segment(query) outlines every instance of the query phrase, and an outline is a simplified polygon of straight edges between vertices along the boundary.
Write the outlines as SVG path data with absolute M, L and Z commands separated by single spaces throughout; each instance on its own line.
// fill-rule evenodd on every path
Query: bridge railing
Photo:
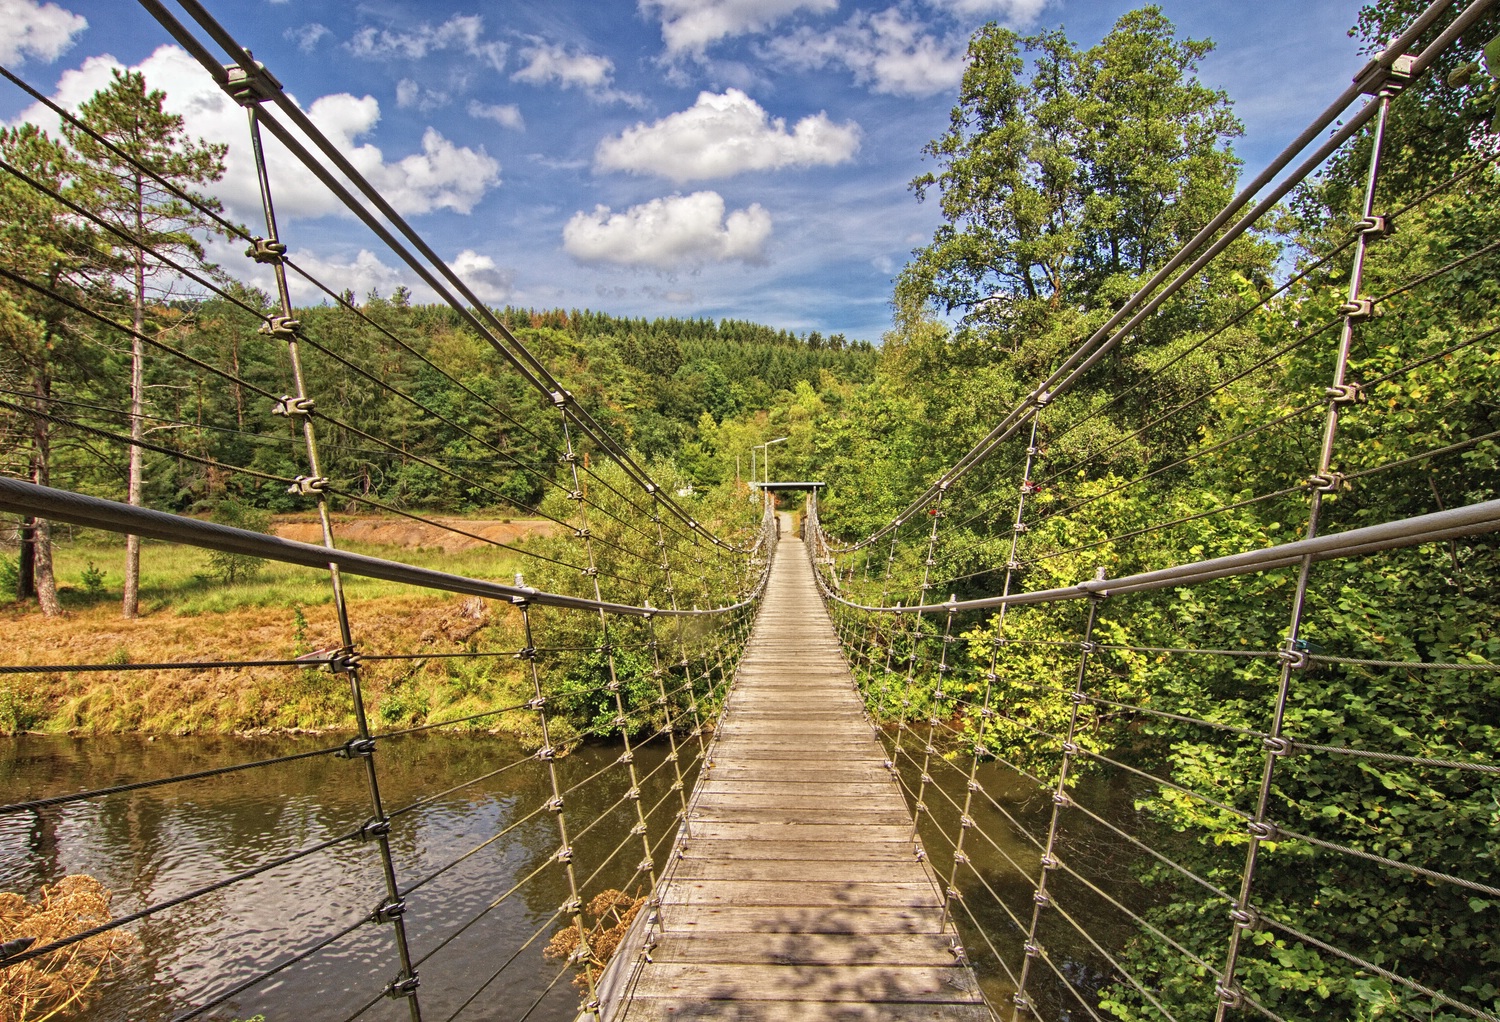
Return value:
M 888 525 L 853 543 L 809 505 L 809 545 L 827 601 L 873 718 L 886 726 L 891 758 L 972 959 L 1012 1018 L 1500 1018 L 1495 808 L 1500 798 L 1494 586 L 1500 506 L 1495 403 L 1497 252 L 1492 231 L 1496 147 L 1482 129 L 1451 162 L 1425 166 L 1412 124 L 1433 125 L 1446 86 L 1433 75 L 1463 61 L 1496 29 L 1488 5 L 1433 4 L 1271 167 L 1042 380 Z M 1297 188 L 1319 188 L 1330 161 L 1367 168 L 1341 240 L 1284 262 L 1286 279 L 1256 286 L 1233 272 L 1236 240 L 1276 238 L 1270 219 Z M 839 485 L 831 479 L 823 509 L 833 520 Z
M 99 879 L 117 894 L 111 911 L 49 938 L 21 933 L 0 945 L 0 975 L 12 990 L 46 977 L 108 934 L 146 934 L 152 967 L 131 974 L 128 960 L 103 981 L 109 1001 L 130 1016 L 192 1019 L 284 1014 L 288 998 L 319 997 L 319 1017 L 467 1017 L 501 996 L 523 1019 L 555 991 L 576 977 L 586 1003 L 611 930 L 649 894 L 702 760 L 706 738 L 749 632 L 776 538 L 774 517 L 698 505 L 652 474 L 502 321 L 200 3 L 139 5 L 246 114 L 245 150 L 253 154 L 265 219 L 258 232 L 230 221 L 218 203 L 101 123 L 62 107 L 8 69 L 3 76 L 55 118 L 73 147 L 134 181 L 175 217 L 244 248 L 243 264 L 210 268 L 172 231 L 150 232 L 86 200 L 47 139 L 17 133 L 0 149 L 5 191 L 38 226 L 114 253 L 96 266 L 80 248 L 43 263 L 0 259 L 6 306 L 48 341 L 31 362 L 5 368 L 0 415 L 28 451 L 27 478 L 0 478 L 0 511 L 18 516 L 48 581 L 53 534 L 65 525 L 204 550 L 244 576 L 262 562 L 311 570 L 268 599 L 297 605 L 298 626 L 233 656 L 65 655 L 0 665 L 9 692 L 44 679 L 90 678 L 101 695 L 132 675 L 233 700 L 254 692 L 319 708 L 318 725 L 333 731 L 271 756 L 230 756 L 200 769 L 153 768 L 149 749 L 129 775 L 100 766 L 82 791 L 28 776 L 0 804 L 0 856 L 7 888 L 50 884 L 93 820 L 162 820 L 217 786 L 260 776 L 273 788 L 290 764 L 313 764 L 334 788 L 323 808 L 225 853 L 189 841 L 164 874 L 149 855 L 98 864 Z M 277 187 L 313 179 L 446 304 L 455 350 L 477 343 L 461 366 L 404 322 L 400 303 L 365 300 L 290 254 L 276 215 Z M 190 490 L 305 512 L 313 544 L 187 514 L 186 499 L 132 484 L 125 502 L 57 488 L 53 448 L 85 445 L 103 462 L 152 466 Z M 409 767 L 430 735 L 522 733 L 484 746 L 460 773 L 391 793 L 393 754 Z M 357 511 L 419 525 L 425 543 L 468 552 L 439 559 L 428 551 L 348 550 Z M 455 498 L 533 520 L 535 535 L 520 538 L 423 510 Z M 418 705 L 412 680 L 435 670 L 454 681 L 446 705 Z M 130 296 L 117 268 L 141 264 L 167 290 Z M 512 911 L 527 935 L 497 948 L 493 919 Z M 62 847 L 48 867 L 27 860 L 37 832 Z M 437 607 L 442 620 L 426 632 L 390 621 Z M 260 272 L 275 280 L 270 298 L 232 280 Z M 76 488 L 124 496 L 128 488 L 102 476 Z M 318 295 L 324 306 L 298 312 L 293 293 Z M 348 787 L 363 788 L 363 812 L 345 806 Z M 299 604 L 328 602 L 310 626 Z M 273 704 L 256 718 L 272 726 L 286 715 Z M 147 401 L 154 388 L 180 397 Z

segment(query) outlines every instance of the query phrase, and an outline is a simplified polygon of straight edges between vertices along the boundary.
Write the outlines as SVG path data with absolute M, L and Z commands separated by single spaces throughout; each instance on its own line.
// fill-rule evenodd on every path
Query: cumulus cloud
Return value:
M 321 23 L 313 22 L 294 28 L 288 28 L 283 34 L 287 40 L 295 43 L 300 51 L 304 53 L 312 53 L 323 39 L 331 35 L 331 30 Z
M 643 122 L 615 137 L 602 140 L 596 151 L 595 165 L 600 169 L 655 174 L 680 182 L 726 177 L 748 171 L 778 169 L 791 166 L 833 165 L 849 160 L 860 146 L 860 129 L 856 123 L 834 124 L 824 112 L 801 119 L 790 132 L 783 118 L 771 119 L 760 105 L 738 89 L 727 89 L 722 95 L 703 92 L 692 107 L 648 125 Z
M 644 15 L 659 17 L 664 41 L 670 53 L 701 53 L 711 44 L 725 38 L 763 30 L 797 12 L 828 13 L 838 8 L 837 0 L 639 0 L 639 8 Z
M 750 263 L 762 262 L 764 247 L 772 231 L 771 217 L 758 203 L 725 215 L 725 200 L 715 191 L 701 191 L 687 196 L 677 195 L 656 199 L 618 213 L 601 204 L 591 212 L 579 212 L 570 219 L 563 231 L 564 250 L 579 261 L 651 268 L 666 271 L 697 268 L 709 262 L 740 261 Z
M 898 7 L 879 12 L 856 12 L 848 22 L 831 32 L 816 32 L 806 27 L 770 43 L 766 48 L 767 55 L 799 67 L 844 66 L 852 72 L 856 81 L 879 93 L 924 98 L 959 85 L 965 64 L 966 39 L 960 35 L 937 38 L 923 22 L 907 18 Z M 1034 0 L 1017 0 L 1017 6 Z
M 33 0 L 0 0 L 0 21 L 6 25 L 6 31 L 0 34 L 0 64 L 21 64 L 30 56 L 46 62 L 55 61 L 73 45 L 76 36 L 88 28 L 87 20 L 52 3 L 39 4 Z
M 380 120 L 380 104 L 372 97 L 341 93 L 321 97 L 307 107 L 308 116 L 331 141 L 404 214 L 419 214 L 442 208 L 467 213 L 499 180 L 499 164 L 481 149 L 460 148 L 430 127 L 423 136 L 421 151 L 392 161 L 376 146 L 362 141 Z M 176 46 L 163 45 L 133 69 L 142 72 L 149 86 L 166 92 L 168 109 L 183 116 L 189 136 L 229 144 L 225 178 L 213 188 L 234 218 L 255 224 L 260 214 L 259 193 L 249 147 L 244 111 L 224 94 L 197 62 Z M 267 136 L 266 151 L 277 210 L 287 217 L 318 217 L 342 211 L 342 206 L 272 138 Z M 109 85 L 112 71 L 122 66 L 115 58 L 102 54 L 61 75 L 53 100 L 73 110 L 96 91 Z M 58 119 L 38 103 L 17 116 L 54 131 Z
M 418 61 L 433 52 L 453 50 L 483 60 L 497 71 L 504 68 L 508 50 L 506 43 L 483 40 L 483 18 L 478 15 L 456 15 L 436 27 L 424 22 L 409 30 L 397 31 L 367 27 L 358 30 L 348 43 L 349 50 L 358 56 L 377 58 L 400 57 Z
M 512 75 L 512 80 L 540 87 L 555 84 L 566 89 L 577 89 L 602 102 L 621 102 L 636 106 L 644 104 L 640 97 L 613 89 L 614 62 L 606 57 L 538 40 L 520 52 L 525 65 Z
M 456 273 L 482 301 L 491 304 L 502 304 L 510 300 L 514 293 L 513 274 L 508 270 L 499 268 L 491 257 L 466 249 L 458 254 L 449 264 Z
M 415 109 L 425 112 L 445 106 L 451 101 L 448 93 L 428 88 L 409 78 L 397 82 L 396 94 L 398 107 L 404 109 Z
M 371 291 L 388 296 L 399 286 L 410 286 L 403 269 L 385 264 L 372 251 L 361 249 L 353 259 L 335 257 L 323 258 L 311 252 L 295 250 L 289 253 L 290 258 L 301 268 L 336 292 L 348 290 L 354 294 L 356 304 L 360 304 Z M 315 303 L 327 300 L 327 296 L 298 274 L 288 274 L 288 284 L 295 302 Z M 274 292 L 275 282 L 267 275 L 261 285 Z M 415 289 L 421 299 L 427 296 L 426 288 Z
M 469 116 L 478 119 L 490 120 L 506 128 L 514 130 L 524 130 L 525 126 L 524 120 L 518 106 L 514 104 L 487 104 L 477 100 L 471 100 L 467 108 Z

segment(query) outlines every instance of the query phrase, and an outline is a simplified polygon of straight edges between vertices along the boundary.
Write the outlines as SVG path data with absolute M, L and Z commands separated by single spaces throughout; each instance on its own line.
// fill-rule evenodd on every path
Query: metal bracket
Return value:
M 394 980 L 385 990 L 385 996 L 393 999 L 414 996 L 420 984 L 417 975 L 414 971 L 411 975 Z
M 555 796 L 544 804 L 544 808 L 555 813 L 562 813 L 565 802 L 561 796 Z
M 1386 238 L 1395 232 L 1394 226 L 1386 216 L 1380 215 L 1371 215 L 1358 222 L 1356 228 L 1360 234 L 1373 238 Z
M 331 483 L 327 477 L 319 476 L 306 476 L 298 475 L 294 480 L 292 485 L 288 487 L 287 492 L 292 495 L 315 496 L 324 494 Z
M 1284 736 L 1268 736 L 1262 740 L 1263 748 L 1272 755 L 1278 757 L 1291 755 L 1295 750 L 1293 742 Z
M 1229 916 L 1236 928 L 1247 929 L 1257 925 L 1258 917 L 1253 909 L 1236 907 L 1229 912 Z
M 549 746 L 543 746 L 536 751 L 536 758 L 541 761 L 548 762 L 555 760 L 556 756 L 555 750 Z
M 569 846 L 563 846 L 556 852 L 554 857 L 557 862 L 566 864 L 572 862 L 573 858 L 573 849 Z
M 1353 80 L 1359 86 L 1362 93 L 1369 95 L 1384 93 L 1392 95 L 1404 88 L 1411 78 L 1415 59 L 1413 55 L 1403 55 L 1396 58 L 1390 68 L 1384 67 L 1378 60 L 1371 60 L 1356 75 Z
M 404 900 L 399 900 L 392 901 L 383 901 L 372 914 L 371 919 L 374 923 L 385 923 L 394 921 L 405 913 L 406 907 Z
M 1327 474 L 1320 473 L 1310 476 L 1307 481 L 1314 492 L 1326 494 L 1334 494 L 1345 485 L 1345 477 L 1343 473 L 1329 471 Z
M 277 400 L 272 409 L 272 415 L 291 417 L 296 416 L 308 416 L 313 413 L 315 405 L 314 400 L 310 398 L 285 395 Z
M 273 97 L 282 91 L 282 84 L 265 67 L 261 62 L 256 61 L 250 69 L 238 64 L 225 66 L 226 80 L 223 87 L 227 94 L 240 105 L 248 107 L 257 105 Z
M 250 246 L 246 249 L 244 254 L 260 264 L 278 265 L 284 261 L 287 246 L 283 243 L 259 237 L 254 237 Z
M 1368 395 L 1363 385 L 1357 382 L 1348 381 L 1336 386 L 1332 386 L 1325 389 L 1325 395 L 1330 398 L 1333 404 L 1340 407 L 1355 404 L 1362 404 L 1368 401 Z
M 359 830 L 359 840 L 366 841 L 377 839 L 387 836 L 390 831 L 390 822 L 386 820 L 376 818 L 367 821 Z
M 1238 1009 L 1243 1004 L 1243 995 L 1238 985 L 1220 983 L 1215 986 L 1215 993 L 1219 1002 L 1232 1009 Z
M 286 316 L 273 316 L 268 318 L 258 327 L 258 332 L 269 337 L 282 339 L 289 342 L 295 341 L 300 333 L 301 325 L 298 319 Z
M 1248 833 L 1255 839 L 1262 842 L 1277 840 L 1278 830 L 1274 824 L 1264 821 L 1252 821 L 1246 825 Z
M 1375 306 L 1373 298 L 1359 297 L 1342 304 L 1336 309 L 1337 313 L 1347 319 L 1352 323 L 1367 321 L 1375 316 Z
M 345 743 L 341 748 L 334 753 L 336 758 L 353 759 L 359 757 L 368 757 L 374 753 L 376 742 L 371 738 L 354 738 Z

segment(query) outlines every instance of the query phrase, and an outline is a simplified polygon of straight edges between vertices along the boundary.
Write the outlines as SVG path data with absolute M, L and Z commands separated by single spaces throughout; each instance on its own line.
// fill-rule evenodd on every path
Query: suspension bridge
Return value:
M 110 419 L 40 392 L 4 405 L 30 423 L 284 488 L 316 513 L 324 542 L 310 545 L 20 478 L 0 478 L 0 509 L 38 531 L 56 522 L 302 566 L 325 575 L 339 638 L 333 648 L 238 660 L 0 664 L 4 678 L 152 671 L 186 679 L 233 671 L 277 672 L 345 693 L 350 737 L 268 755 L 66 786 L 31 780 L 0 804 L 0 843 L 44 832 L 21 851 L 177 812 L 207 792 L 310 762 L 328 771 L 328 804 L 358 788 L 359 802 L 267 830 L 234 853 L 163 870 L 122 860 L 98 866 L 122 897 L 108 914 L 66 934 L 17 934 L 0 944 L 0 983 L 37 972 L 115 933 L 146 941 L 155 975 L 120 968 L 108 1000 L 129 1018 L 732 1019 L 1500 1019 L 1495 714 L 1500 698 L 1485 593 L 1493 593 L 1496 417 L 1482 386 L 1500 325 L 1463 298 L 1494 281 L 1496 241 L 1484 236 L 1432 263 L 1400 248 L 1396 227 L 1444 217 L 1497 159 L 1482 144 L 1399 206 L 1384 205 L 1380 173 L 1392 111 L 1491 13 L 1489 1 L 1431 3 L 1269 167 L 1012 404 L 963 455 L 868 535 L 838 520 L 836 488 L 810 490 L 800 537 L 779 522 L 770 484 L 744 523 L 664 486 L 468 286 L 198 0 L 141 0 L 141 8 L 244 109 L 264 202 L 264 234 L 217 220 L 277 282 L 269 311 L 69 199 L 61 188 L 7 159 L 0 171 L 250 317 L 284 355 L 279 387 L 245 377 L 237 362 L 181 348 L 51 278 L 0 265 L 6 292 L 132 344 L 185 377 L 239 388 L 286 419 L 302 460 L 292 475 L 147 437 L 139 401 Z M 560 543 L 542 548 L 463 535 L 528 567 L 513 583 L 342 549 L 334 507 L 396 514 L 461 533 L 327 467 L 329 439 L 398 448 L 308 388 L 320 363 L 406 403 L 425 425 L 526 473 L 573 510 L 550 515 Z M 275 138 L 484 342 L 554 419 L 545 434 L 504 402 L 448 377 L 473 405 L 455 417 L 298 321 L 288 280 L 300 276 L 345 317 L 440 376 L 447 370 L 286 254 L 262 134 Z M 1362 204 L 1341 242 L 1266 287 L 1200 300 L 1202 274 L 1324 167 L 1354 151 L 1368 167 Z M 446 659 L 507 664 L 524 691 L 502 704 L 395 728 L 366 712 L 377 668 Z M 493 605 L 513 627 L 480 647 L 392 649 L 345 584 L 359 577 Z M 418 789 L 393 784 L 393 763 L 434 733 L 524 719 L 530 745 L 489 744 L 460 781 Z M 1108 516 L 1109 502 L 1249 448 L 1273 467 L 1129 522 Z M 1097 398 L 1080 385 L 1182 301 L 1195 310 L 1172 355 L 1124 392 Z M 1306 310 L 1255 362 L 1238 362 L 1213 345 L 1304 292 Z M 1429 625 L 1390 635 L 1374 612 L 1384 589 L 1440 579 Z M 1434 438 L 1404 415 L 1440 388 L 1470 388 L 1478 425 Z M 569 752 L 562 704 L 584 686 L 602 759 Z M 1204 354 L 1200 375 L 1147 401 L 1175 362 Z M 7 70 L 5 78 L 84 134 L 77 118 Z M 1162 439 L 1206 407 L 1221 411 L 1213 429 Z M 1171 450 L 1117 473 L 1117 450 Z M 1379 705 L 1408 723 L 1375 731 L 1361 722 Z M 478 487 L 461 461 L 426 466 Z

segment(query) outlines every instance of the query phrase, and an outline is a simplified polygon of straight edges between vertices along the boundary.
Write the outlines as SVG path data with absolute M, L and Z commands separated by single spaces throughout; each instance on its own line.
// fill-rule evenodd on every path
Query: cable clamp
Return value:
M 512 657 L 515 659 L 533 661 L 537 659 L 538 655 L 538 651 L 536 647 L 528 645 L 515 652 Z
M 324 494 L 330 485 L 330 480 L 323 476 L 310 476 L 298 475 L 286 492 L 293 495 L 316 496 Z
M 538 696 L 524 704 L 524 708 L 533 711 L 541 711 L 545 706 L 547 701 L 545 696 Z
M 979 714 L 981 720 L 993 720 L 998 719 L 999 714 L 997 710 L 987 706 L 980 709 Z M 998 679 L 994 674 L 986 675 L 988 681 L 994 682 Z
M 272 409 L 272 415 L 291 417 L 298 416 L 308 416 L 313 413 L 315 402 L 310 398 L 285 395 L 276 401 Z
M 1029 527 L 1025 522 L 1017 521 L 1013 526 L 1013 531 L 1018 534 L 1024 534 L 1029 532 Z
M 1076 705 L 1085 705 L 1090 702 L 1090 698 L 1086 692 L 1075 689 L 1069 696 L 1070 702 Z
M 566 498 L 580 503 L 585 500 L 585 496 L 582 490 L 571 490 Z
M 574 452 L 570 450 L 558 456 L 558 462 L 561 464 L 572 464 L 578 462 L 578 455 Z
M 946 890 L 946 899 L 953 901 L 962 901 L 962 893 L 955 887 L 949 886 Z
M 1032 1002 L 1024 993 L 1018 992 L 1012 998 L 1014 1004 L 1020 1009 L 1024 1011 L 1029 1011 L 1032 1007 Z
M 988 746 L 981 744 L 976 744 L 973 751 L 973 755 L 978 758 L 984 758 L 988 757 L 992 754 L 992 750 Z M 977 791 L 982 790 L 977 782 L 970 782 L 973 786 L 968 790 Z
M 375 750 L 375 740 L 367 737 L 352 738 L 334 753 L 336 758 L 351 759 L 371 756 Z
M 617 758 L 616 762 L 620 764 L 628 765 L 634 762 L 634 755 L 633 751 L 622 752 Z
M 582 904 L 580 899 L 573 898 L 559 905 L 559 913 L 566 915 L 576 915 L 582 912 Z
M 1029 941 L 1023 945 L 1026 958 L 1034 959 L 1040 957 L 1043 953 L 1042 945 Z
M 639 801 L 641 794 L 639 787 L 633 787 L 626 792 L 623 797 L 625 801 Z
M 621 684 L 618 679 L 612 679 L 604 685 L 605 690 L 612 693 L 618 693 L 621 689 Z
M 1374 300 L 1363 296 L 1341 304 L 1335 311 L 1351 322 L 1362 322 L 1373 318 L 1375 314 Z
M 1012 559 L 1005 562 L 1004 566 L 1008 571 L 1015 572 L 1020 572 L 1025 570 L 1025 562 L 1018 559 Z
M 566 405 L 570 396 L 566 390 L 560 390 L 549 393 L 553 403 L 557 408 Z
M 575 538 L 583 539 L 587 539 L 591 538 L 591 530 L 587 528 L 574 529 Z
M 564 845 L 555 853 L 554 858 L 557 862 L 567 864 L 572 862 L 573 858 L 573 851 L 571 846 Z
M 1062 791 L 1057 791 L 1052 795 L 1052 800 L 1056 806 L 1063 808 L 1067 808 L 1075 805 L 1066 792 Z
M 887 759 L 882 762 L 885 769 L 892 773 L 896 772 L 895 766 L 892 760 Z
M 358 835 L 360 842 L 382 838 L 388 835 L 390 831 L 390 822 L 384 819 L 374 818 L 362 825 Z
M 1371 215 L 1358 222 L 1356 228 L 1360 234 L 1376 238 L 1382 238 L 1387 237 L 1394 233 L 1394 226 L 1386 216 L 1380 215 Z
M 546 762 L 554 761 L 556 757 L 555 750 L 549 746 L 543 746 L 536 751 L 536 758 L 541 761 Z
M 1345 487 L 1345 477 L 1343 473 L 1329 471 L 1325 473 L 1316 473 L 1309 477 L 1307 483 L 1314 492 L 1326 494 L 1332 494 Z
M 1278 831 L 1275 825 L 1266 821 L 1252 821 L 1247 824 L 1247 830 L 1251 837 L 1259 841 L 1273 841 L 1277 839 Z
M 1232 1009 L 1238 1009 L 1243 1004 L 1243 994 L 1237 985 L 1221 983 L 1215 985 L 1215 993 L 1219 1002 Z
M 1079 755 L 1081 751 L 1079 745 L 1075 742 L 1070 740 L 1062 742 L 1061 751 L 1066 755 L 1071 756 L 1075 756 Z
M 556 813 L 562 813 L 564 806 L 564 799 L 559 795 L 550 799 L 544 804 L 544 808 L 549 811 Z
M 1362 384 L 1355 382 L 1346 382 L 1325 389 L 1325 394 L 1335 406 L 1344 406 L 1367 403 L 1368 395 Z
M 1034 893 L 1033 900 L 1036 905 L 1043 908 L 1050 906 L 1051 900 L 1049 893 L 1044 890 L 1039 890 Z
M 595 566 L 591 566 L 580 570 L 580 574 L 585 577 L 597 577 L 599 574 L 599 569 Z
M 967 864 L 971 861 L 965 852 L 955 850 L 954 855 L 954 860 L 955 864 Z
M 651 672 L 651 678 L 660 679 L 664 677 L 665 673 L 664 669 L 660 668 L 654 668 Z
M 645 835 L 647 831 L 644 823 L 637 822 L 632 828 L 630 832 L 631 836 L 638 836 Z
M 1053 395 L 1050 391 L 1041 390 L 1035 393 L 1034 398 L 1035 403 L 1039 408 L 1046 407 L 1052 399 Z
M 290 342 L 295 340 L 300 333 L 301 325 L 298 319 L 286 316 L 273 316 L 268 318 L 258 327 L 258 332 L 269 337 L 282 339 Z
M 917 861 L 926 861 L 927 856 L 925 850 L 918 846 L 914 851 L 914 856 Z
M 1028 479 L 1023 481 L 1020 488 L 1020 492 L 1023 496 L 1035 494 L 1040 491 L 1040 485 Z
M 664 707 L 668 705 L 668 698 L 664 695 L 660 695 L 653 701 L 652 705 Z
M 1292 741 L 1284 736 L 1267 736 L 1262 743 L 1264 749 L 1274 756 L 1285 756 L 1290 755 L 1295 751 Z
M 652 871 L 655 867 L 654 860 L 648 857 L 643 859 L 637 864 L 636 873 L 644 873 Z
M 975 820 L 969 815 L 965 814 L 960 816 L 960 826 L 964 829 L 970 829 L 976 826 Z
M 245 250 L 244 255 L 251 258 L 257 263 L 277 265 L 284 261 L 287 245 L 278 241 L 270 241 L 261 237 L 254 237 L 250 246 Z
M 1306 640 L 1298 639 L 1289 639 L 1284 647 L 1278 653 L 1278 659 L 1292 669 L 1302 669 L 1308 665 L 1308 657 L 1309 645 Z
M 352 650 L 337 651 L 329 660 L 328 666 L 331 673 L 347 675 L 358 670 L 362 662 L 362 655 Z
M 951 940 L 949 951 L 958 963 L 963 964 L 968 964 L 968 958 L 966 950 L 962 944 L 956 938 Z
M 1042 869 L 1049 870 L 1057 868 L 1060 864 L 1060 860 L 1051 852 L 1047 852 L 1040 858 L 1039 863 Z
M 406 907 L 405 901 L 400 899 L 393 901 L 383 901 L 372 914 L 371 918 L 374 923 L 385 923 L 394 921 L 405 913 Z
M 1229 912 L 1229 917 L 1237 928 L 1246 929 L 1254 927 L 1258 921 L 1258 916 L 1253 909 L 1237 907 Z
M 925 801 L 918 801 L 914 807 L 914 812 L 918 815 L 929 812 L 928 808 Z
M 240 105 L 248 107 L 257 105 L 273 97 L 282 90 L 282 85 L 259 61 L 255 61 L 250 69 L 239 64 L 225 65 L 226 79 L 223 87 L 227 94 Z
M 418 974 L 414 972 L 408 976 L 396 978 L 385 990 L 385 997 L 395 999 L 414 996 L 420 984 Z

